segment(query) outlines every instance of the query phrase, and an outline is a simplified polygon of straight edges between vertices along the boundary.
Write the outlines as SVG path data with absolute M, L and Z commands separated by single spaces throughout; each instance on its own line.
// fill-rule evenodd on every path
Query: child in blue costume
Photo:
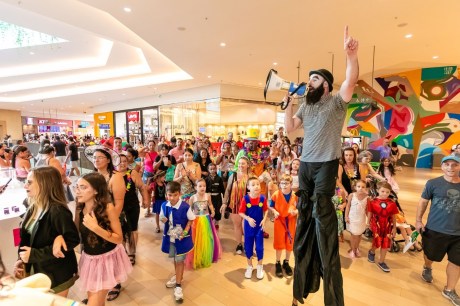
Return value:
M 253 270 L 252 260 L 254 247 L 255 246 L 258 262 L 256 275 L 258 279 L 263 279 L 264 275 L 263 266 L 264 245 L 263 244 L 264 225 L 267 217 L 268 206 L 267 205 L 267 201 L 264 195 L 261 195 L 261 188 L 259 180 L 255 177 L 250 177 L 247 182 L 247 186 L 249 193 L 242 198 L 240 203 L 239 214 L 244 220 L 243 222 L 244 228 L 244 248 L 248 263 L 248 264 L 245 274 L 245 278 L 251 279 Z
M 176 302 L 183 302 L 183 294 L 181 286 L 185 264 L 184 263 L 187 253 L 193 249 L 193 242 L 190 233 L 192 222 L 196 217 L 187 203 L 181 200 L 180 183 L 172 181 L 166 187 L 166 192 L 168 201 L 162 204 L 160 215 L 160 220 L 165 223 L 161 250 L 165 253 L 169 254 L 169 258 L 174 258 L 175 275 L 166 283 L 166 288 L 174 288 L 174 295 Z

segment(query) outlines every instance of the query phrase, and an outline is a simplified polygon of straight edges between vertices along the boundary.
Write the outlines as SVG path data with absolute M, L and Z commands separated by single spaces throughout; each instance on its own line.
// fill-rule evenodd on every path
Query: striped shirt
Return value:
M 298 118 L 302 121 L 304 130 L 303 150 L 300 160 L 304 162 L 324 162 L 340 158 L 341 154 L 341 133 L 346 114 L 347 106 L 339 94 L 332 95 L 323 96 L 316 104 L 306 104 L 306 96 L 298 100 L 301 105 L 295 115 Z

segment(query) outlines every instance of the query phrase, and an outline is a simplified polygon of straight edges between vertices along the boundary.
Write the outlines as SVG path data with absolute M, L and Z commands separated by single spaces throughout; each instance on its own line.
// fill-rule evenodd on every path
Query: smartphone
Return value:
M 4 191 L 7 187 L 10 182 L 11 182 L 12 178 L 10 178 L 5 185 L 1 186 L 0 187 L 0 194 L 4 192 Z

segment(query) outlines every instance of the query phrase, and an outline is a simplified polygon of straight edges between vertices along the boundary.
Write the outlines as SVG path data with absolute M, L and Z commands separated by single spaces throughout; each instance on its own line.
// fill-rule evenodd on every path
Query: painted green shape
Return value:
M 445 79 L 453 75 L 456 71 L 457 70 L 457 66 L 446 66 L 442 67 L 422 68 L 421 81 Z
M 366 137 L 370 137 L 369 138 L 373 135 L 371 134 L 373 133 L 365 131 L 361 130 L 360 131 L 360 136 Z

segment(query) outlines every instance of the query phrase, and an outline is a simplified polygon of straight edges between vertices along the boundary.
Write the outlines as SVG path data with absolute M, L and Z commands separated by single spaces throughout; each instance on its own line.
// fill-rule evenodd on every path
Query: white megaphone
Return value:
M 266 84 L 264 90 L 264 98 L 266 102 L 266 95 L 268 91 L 273 91 L 277 90 L 286 91 L 291 95 L 297 94 L 298 96 L 302 96 L 308 93 L 308 88 L 304 82 L 297 84 L 293 82 L 287 81 L 283 79 L 277 75 L 277 70 L 271 69 L 268 75 L 266 80 Z M 286 109 L 290 101 L 286 102 L 276 103 L 265 102 L 278 106 L 281 106 L 282 110 Z

